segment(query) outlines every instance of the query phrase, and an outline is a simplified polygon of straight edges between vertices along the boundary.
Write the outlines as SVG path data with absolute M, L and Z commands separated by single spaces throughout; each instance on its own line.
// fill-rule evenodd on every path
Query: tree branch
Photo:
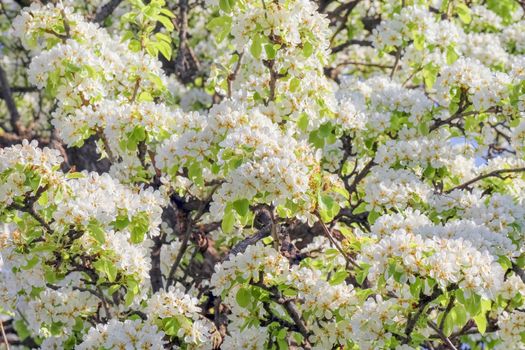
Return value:
M 441 291 L 439 288 L 435 288 L 430 296 L 425 296 L 420 300 L 418 309 L 416 313 L 413 317 L 409 317 L 405 330 L 405 334 L 407 338 L 407 342 L 409 342 L 411 338 L 411 334 L 413 331 L 418 321 L 427 305 L 441 295 Z
M 339 52 L 350 46 L 355 45 L 371 47 L 373 46 L 372 42 L 367 40 L 361 40 L 353 39 L 332 48 L 331 53 L 334 54 Z
M 2 67 L 0 65 L 0 93 L 5 102 L 10 115 L 10 124 L 13 130 L 18 136 L 22 136 L 25 132 L 25 130 L 21 123 L 20 118 L 21 118 L 12 95 L 12 91 L 8 82 L 6 74 Z
M 188 219 L 186 229 L 180 249 L 177 255 L 174 263 L 171 267 L 169 273 L 166 283 L 166 288 L 172 285 L 174 281 L 176 272 L 188 247 L 189 240 L 194 226 L 194 223 L 198 221 L 204 213 L 205 209 L 210 202 L 212 198 L 213 194 L 220 185 L 221 184 L 216 184 L 206 199 L 202 202 L 198 211 L 194 218 L 191 218 L 191 214 L 188 214 Z
M 115 9 L 119 6 L 122 1 L 123 0 L 110 0 L 110 1 L 101 7 L 97 12 L 94 18 L 94 22 L 101 24 L 105 21 L 107 17 L 111 15 Z
M 235 245 L 230 251 L 223 261 L 227 261 L 231 257 L 244 252 L 249 246 L 254 244 L 266 237 L 270 236 L 272 229 L 272 224 L 270 223 L 261 229 L 256 233 L 248 237 Z
M 525 167 L 520 168 L 508 169 L 503 169 L 495 170 L 491 172 L 484 174 L 478 176 L 460 185 L 454 187 L 446 191 L 446 193 L 450 193 L 455 190 L 459 190 L 464 189 L 468 187 L 472 184 L 486 178 L 493 177 L 501 177 L 500 174 L 525 172 Z
M 428 325 L 436 332 L 439 337 L 440 338 L 444 341 L 445 345 L 447 345 L 449 349 L 453 350 L 457 350 L 457 349 L 451 341 L 437 326 L 434 322 L 430 321 L 428 321 Z

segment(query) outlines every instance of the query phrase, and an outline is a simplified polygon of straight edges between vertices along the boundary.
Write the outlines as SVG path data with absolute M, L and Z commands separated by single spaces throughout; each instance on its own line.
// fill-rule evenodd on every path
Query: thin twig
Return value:
M 356 0 L 343 4 L 333 11 L 327 14 L 330 17 L 336 18 L 339 17 L 342 12 L 346 11 L 346 12 L 341 20 L 339 27 L 335 30 L 330 39 L 330 43 L 332 44 L 335 39 L 340 32 L 344 29 L 345 29 L 348 19 L 349 15 L 351 14 L 353 10 L 358 4 L 361 0 Z
M 283 306 L 296 325 L 297 329 L 303 336 L 303 340 L 304 348 L 310 350 L 311 346 L 308 339 L 311 333 L 306 327 L 299 313 L 296 309 L 292 299 L 288 299 L 284 297 L 277 287 L 273 286 L 269 287 L 264 284 L 262 276 L 259 277 L 259 282 L 255 283 L 252 282 L 252 284 L 263 289 L 264 290 L 268 291 L 277 303 Z M 259 273 L 262 274 L 262 271 Z
M 413 331 L 418 321 L 426 307 L 430 303 L 437 298 L 441 294 L 441 290 L 439 288 L 435 288 L 433 292 L 430 296 L 426 296 L 422 297 L 419 303 L 419 307 L 415 315 L 409 318 L 405 330 L 405 334 L 408 342 L 411 338 L 411 334 Z
M 401 53 L 402 49 L 400 45 L 397 49 L 396 53 L 395 60 L 393 67 L 390 74 L 390 78 L 391 80 L 394 76 L 396 72 L 399 65 L 400 60 L 401 56 Z
M 352 194 L 356 189 L 360 181 L 364 179 L 371 169 L 375 164 L 374 159 L 371 159 L 364 167 L 355 177 L 352 183 L 346 188 L 349 193 Z
M 236 76 L 237 76 L 240 69 L 244 52 L 240 52 L 242 53 L 238 54 L 238 59 L 237 64 L 234 70 L 231 74 L 228 75 L 227 80 L 228 93 L 228 97 L 231 98 L 232 94 L 232 84 L 234 80 L 235 82 Z
M 367 62 L 346 61 L 340 63 L 336 66 L 338 67 L 346 65 L 354 65 L 372 67 L 388 69 L 392 69 L 394 67 L 391 65 L 386 65 L 377 63 Z
M 2 320 L 0 318 L 0 329 L 2 336 L 3 339 L 6 346 L 6 350 L 10 350 L 10 347 L 9 342 L 6 335 Z
M 207 198 L 202 202 L 200 207 L 197 213 L 194 218 L 191 218 L 191 215 L 188 215 L 188 220 L 182 243 L 173 265 L 171 266 L 166 283 L 166 289 L 173 284 L 175 277 L 176 272 L 187 249 L 189 241 L 192 231 L 194 223 L 198 221 L 203 214 L 206 207 L 210 202 L 214 192 L 221 184 L 217 184 L 211 191 Z
M 348 255 L 336 241 L 333 237 L 329 229 L 328 229 L 318 213 L 316 213 L 317 216 L 325 234 L 327 237 L 336 248 L 350 264 L 357 268 L 361 268 L 360 267 L 352 257 Z
M 451 350 L 457 350 L 457 349 L 451 341 L 437 326 L 434 322 L 430 321 L 428 321 L 428 324 L 437 334 L 445 343 Z
M 140 76 L 136 81 L 134 87 L 132 95 L 130 99 L 130 101 L 132 104 L 135 100 L 137 96 L 138 91 L 140 86 L 141 80 Z
M 365 40 L 361 40 L 353 39 L 332 48 L 331 53 L 334 54 L 339 52 L 350 46 L 354 45 L 372 47 L 373 43 L 371 41 Z
M 111 163 L 115 163 L 116 159 L 110 147 L 109 142 L 106 137 L 103 130 L 102 129 L 98 129 L 100 130 L 97 130 L 97 135 L 99 138 L 103 143 L 105 151 Z
M 462 189 L 464 189 L 468 187 L 472 184 L 486 178 L 493 177 L 500 177 L 500 174 L 525 172 L 525 167 L 520 168 L 508 169 L 503 169 L 495 170 L 491 172 L 484 174 L 478 176 L 460 185 L 454 187 L 446 191 L 446 193 L 450 193 L 455 190 Z
M 441 320 L 439 325 L 439 329 L 442 331 L 443 330 L 446 318 L 452 309 L 453 306 L 455 301 L 455 297 L 456 296 L 452 295 L 448 303 Z
M 41 196 L 49 187 L 48 184 L 37 189 L 36 193 L 32 196 L 25 198 L 25 199 L 22 205 L 15 203 L 10 204 L 7 209 L 15 209 L 27 213 L 31 216 L 49 233 L 53 233 L 53 231 L 49 224 L 38 214 L 34 208 L 34 203 L 38 201 Z

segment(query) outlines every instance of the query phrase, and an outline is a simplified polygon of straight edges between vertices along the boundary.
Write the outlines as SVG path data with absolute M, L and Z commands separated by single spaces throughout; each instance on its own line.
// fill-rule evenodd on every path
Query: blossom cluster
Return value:
M 0 312 L 0 349 L 9 342 L 44 349 L 356 349 L 398 350 L 456 348 L 525 349 L 525 174 L 525 63 L 524 8 L 515 0 L 487 1 L 440 0 L 390 1 L 230 0 L 182 1 L 176 6 L 163 0 L 88 3 L 78 0 L 42 4 L 37 1 L 24 8 L 9 0 L 0 13 L 0 53 Z

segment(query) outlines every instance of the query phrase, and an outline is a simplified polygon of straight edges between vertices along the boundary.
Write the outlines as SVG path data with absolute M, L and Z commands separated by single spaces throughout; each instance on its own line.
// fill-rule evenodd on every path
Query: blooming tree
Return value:
M 525 1 L 509 0 L 180 0 L 175 2 L 130 0 L 33 2 L 5 0 L 0 5 L 1 50 L 0 59 L 0 348 L 83 349 L 462 349 L 525 349 Z

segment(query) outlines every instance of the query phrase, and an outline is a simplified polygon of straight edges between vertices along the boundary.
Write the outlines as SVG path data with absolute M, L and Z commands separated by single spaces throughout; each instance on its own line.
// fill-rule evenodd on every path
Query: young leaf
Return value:
M 249 211 L 249 201 L 246 199 L 241 199 L 233 202 L 233 207 L 241 217 L 243 217 L 247 215 Z
M 223 232 L 228 233 L 232 232 L 235 222 L 235 214 L 233 210 L 229 209 L 230 210 L 226 210 L 221 223 L 221 227 L 223 231 Z
M 239 306 L 245 308 L 249 306 L 251 301 L 251 295 L 250 290 L 246 289 L 248 288 L 241 287 L 238 291 L 236 295 L 236 300 Z

